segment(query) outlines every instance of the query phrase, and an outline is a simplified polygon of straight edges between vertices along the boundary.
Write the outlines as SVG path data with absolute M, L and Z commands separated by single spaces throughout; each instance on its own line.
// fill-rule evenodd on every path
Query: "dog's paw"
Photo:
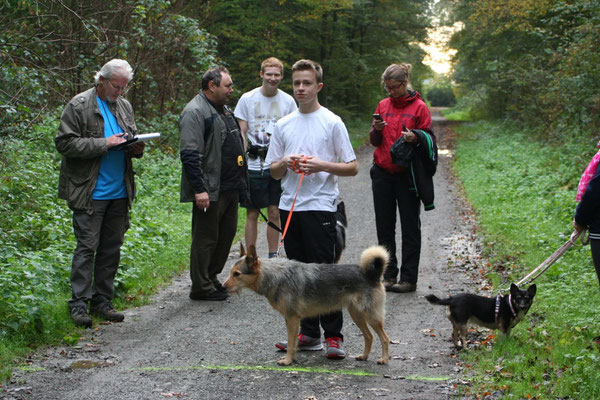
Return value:
M 381 358 L 377 360 L 377 364 L 380 365 L 387 365 L 388 363 L 388 359 L 385 358 Z
M 355 356 L 354 355 L 354 359 L 358 361 L 366 361 L 368 358 L 368 356 L 366 356 L 363 354 Z
M 277 363 L 278 365 L 283 366 L 287 366 L 291 365 L 293 361 L 292 359 L 288 359 L 288 357 L 282 357 Z

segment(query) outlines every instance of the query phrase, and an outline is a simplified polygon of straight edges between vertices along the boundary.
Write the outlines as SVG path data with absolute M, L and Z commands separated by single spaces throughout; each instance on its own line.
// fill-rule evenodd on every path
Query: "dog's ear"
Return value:
M 252 257 L 257 260 L 258 258 L 256 249 L 255 245 L 250 245 L 248 250 L 248 254 L 251 258 Z
M 532 284 L 527 290 L 529 294 L 532 298 L 535 296 L 536 292 L 536 284 Z
M 259 266 L 258 257 L 256 251 L 256 249 L 254 245 L 250 245 L 248 250 L 248 254 L 246 256 L 246 266 L 249 272 L 252 273 L 257 273 Z
M 510 292 L 512 295 L 516 295 L 516 293 L 517 293 L 519 289 L 517 285 L 513 283 L 512 282 L 510 288 Z

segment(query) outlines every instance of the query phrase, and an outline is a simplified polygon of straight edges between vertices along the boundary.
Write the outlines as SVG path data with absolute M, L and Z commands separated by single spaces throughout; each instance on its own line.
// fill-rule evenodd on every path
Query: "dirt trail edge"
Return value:
M 298 362 L 290 368 L 277 367 L 276 362 L 281 356 L 273 344 L 285 337 L 285 326 L 282 316 L 272 309 L 264 298 L 247 290 L 222 302 L 191 301 L 188 297 L 189 285 L 188 273 L 175 277 L 171 285 L 156 295 L 148 306 L 126 310 L 125 322 L 98 326 L 85 332 L 77 346 L 48 348 L 34 355 L 26 368 L 16 369 L 11 383 L 0 389 L 0 399 L 163 399 L 172 397 L 186 399 L 372 399 L 382 397 L 393 399 L 446 399 L 456 396 L 455 385 L 465 380 L 463 368 L 450 340 L 451 328 L 444 308 L 430 305 L 424 298 L 427 293 L 446 295 L 469 289 L 475 284 L 471 272 L 478 261 L 474 234 L 458 190 L 453 183 L 451 171 L 451 131 L 438 111 L 434 109 L 434 127 L 440 147 L 440 162 L 435 179 L 435 211 L 421 212 L 423 244 L 417 292 L 408 294 L 387 294 L 386 329 L 392 341 L 390 365 L 382 366 L 375 364 L 382 349 L 376 338 L 369 361 L 359 362 L 350 357 L 339 361 L 326 359 L 323 352 L 298 352 Z M 360 169 L 358 176 L 340 179 L 341 198 L 345 201 L 348 217 L 347 248 L 341 263 L 358 263 L 361 251 L 377 242 L 369 172 L 374 148 L 365 146 L 357 151 Z M 349 355 L 359 354 L 364 343 L 359 330 L 344 310 L 345 347 Z M 223 281 L 236 255 L 235 249 L 223 274 Z M 261 242 L 258 256 L 266 256 L 266 247 Z M 264 238 L 264 223 L 258 238 Z M 401 243 L 398 225 L 398 248 Z

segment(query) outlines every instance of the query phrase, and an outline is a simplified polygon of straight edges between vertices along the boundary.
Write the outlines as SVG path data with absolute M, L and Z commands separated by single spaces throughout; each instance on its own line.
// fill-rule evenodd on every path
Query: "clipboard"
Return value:
M 157 132 L 152 132 L 154 133 L 142 134 L 138 135 L 116 146 L 111 147 L 109 150 L 120 150 L 138 141 L 147 141 L 153 139 L 160 138 L 161 134 Z

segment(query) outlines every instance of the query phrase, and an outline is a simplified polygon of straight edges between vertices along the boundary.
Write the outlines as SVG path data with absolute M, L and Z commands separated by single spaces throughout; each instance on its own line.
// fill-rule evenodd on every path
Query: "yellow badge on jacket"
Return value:
M 242 155 L 238 155 L 237 161 L 237 165 L 239 166 L 243 166 L 244 165 L 244 161 Z

